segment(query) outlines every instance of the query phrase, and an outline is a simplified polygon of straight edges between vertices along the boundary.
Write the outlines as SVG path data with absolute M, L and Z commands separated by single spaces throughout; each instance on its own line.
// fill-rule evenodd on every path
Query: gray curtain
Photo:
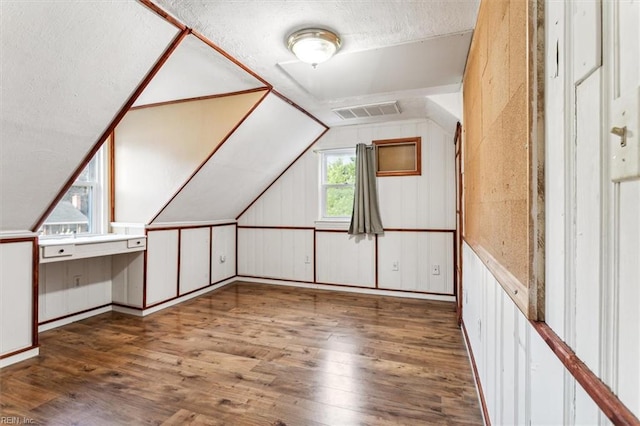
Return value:
M 352 235 L 377 234 L 383 234 L 383 228 L 380 217 L 376 184 L 374 151 L 372 147 L 368 147 L 364 144 L 358 144 L 356 147 L 356 166 L 355 189 L 353 209 L 350 227 L 348 233 Z

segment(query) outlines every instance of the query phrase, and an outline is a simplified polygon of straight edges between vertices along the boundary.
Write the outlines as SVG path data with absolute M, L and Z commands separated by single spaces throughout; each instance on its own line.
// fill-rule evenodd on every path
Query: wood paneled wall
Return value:
M 425 230 L 447 230 L 452 237 L 455 226 L 455 148 L 452 128 L 450 133 L 427 119 L 401 122 L 333 128 L 314 145 L 313 150 L 352 147 L 361 142 L 369 144 L 374 140 L 415 137 L 422 137 L 422 175 L 383 177 L 377 179 L 382 218 L 385 228 L 398 230 L 376 240 L 349 238 L 344 227 L 336 224 L 330 232 L 315 228 L 319 217 L 318 196 L 318 178 L 319 154 L 310 150 L 295 162 L 239 219 L 239 275 L 260 278 L 271 278 L 312 283 L 453 295 L 453 244 L 448 234 L 430 233 Z M 439 265 L 440 274 L 431 274 L 433 265 Z M 289 241 L 290 248 L 285 248 L 283 241 Z M 393 262 L 398 263 L 398 270 L 394 270 Z

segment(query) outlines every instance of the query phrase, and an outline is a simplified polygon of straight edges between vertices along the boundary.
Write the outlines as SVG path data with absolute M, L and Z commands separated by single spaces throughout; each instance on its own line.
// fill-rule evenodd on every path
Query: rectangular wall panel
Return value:
M 209 285 L 210 263 L 211 232 L 209 226 L 204 228 L 184 229 L 180 230 L 180 277 L 179 286 L 181 295 Z
M 600 206 L 602 202 L 601 189 L 602 174 L 601 167 L 601 115 L 600 110 L 601 72 L 598 70 L 576 88 L 577 123 L 575 153 L 575 170 L 577 177 L 575 185 L 575 283 L 575 325 L 576 332 L 575 341 L 570 341 L 576 353 L 594 373 L 599 374 L 600 366 L 599 346 L 600 306 L 601 277 L 602 217 Z
M 386 231 L 384 235 L 378 237 L 378 288 L 446 294 L 453 294 L 453 232 L 398 232 Z
M 240 228 L 238 232 L 238 275 L 243 275 L 267 278 L 274 278 L 298 281 L 313 281 L 313 257 L 314 253 L 313 240 L 313 230 L 275 229 L 256 229 Z
M 0 243 L 0 355 L 10 353 L 14 351 L 32 346 L 33 314 L 33 262 L 33 243 L 29 241 L 10 243 Z
M 178 230 L 167 230 L 163 231 L 149 231 L 147 237 L 147 256 L 146 305 L 148 306 L 173 298 L 177 296 L 178 264 Z
M 317 269 L 316 274 L 317 282 L 322 283 L 338 284 L 365 287 L 375 287 L 375 240 L 371 238 L 357 238 L 349 236 L 346 232 L 316 232 L 316 246 L 317 254 L 316 261 Z
M 211 283 L 215 283 L 234 276 L 236 273 L 236 225 L 227 225 L 225 226 L 218 226 L 212 227 L 211 254 Z

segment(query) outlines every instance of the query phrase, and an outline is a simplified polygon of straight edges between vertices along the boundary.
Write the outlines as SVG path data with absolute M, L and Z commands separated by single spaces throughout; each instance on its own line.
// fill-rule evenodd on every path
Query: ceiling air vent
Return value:
M 396 101 L 389 102 L 374 104 L 346 107 L 331 110 L 343 119 L 350 119 L 374 117 L 399 114 L 401 112 Z

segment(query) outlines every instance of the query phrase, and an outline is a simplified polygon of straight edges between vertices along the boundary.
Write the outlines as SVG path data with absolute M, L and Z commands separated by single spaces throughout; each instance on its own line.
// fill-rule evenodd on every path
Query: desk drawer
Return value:
M 146 244 L 146 239 L 144 238 L 139 238 L 135 239 L 127 240 L 127 248 L 144 248 Z
M 71 256 L 75 253 L 75 244 L 66 244 L 64 245 L 52 245 L 43 247 L 43 257 L 46 258 L 56 257 Z

